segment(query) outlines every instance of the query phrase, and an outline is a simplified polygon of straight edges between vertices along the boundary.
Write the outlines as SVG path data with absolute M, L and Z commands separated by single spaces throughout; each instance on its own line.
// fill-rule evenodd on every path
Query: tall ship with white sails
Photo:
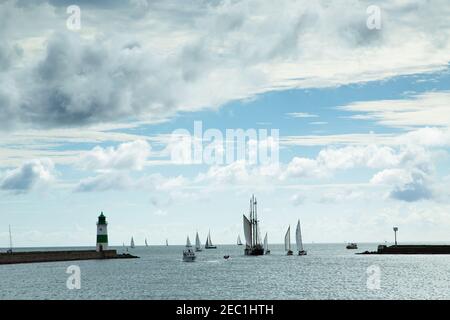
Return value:
M 301 231 L 300 220 L 298 220 L 298 222 L 296 230 L 296 241 L 298 253 L 299 256 L 306 255 L 307 255 L 307 251 L 305 251 L 303 247 Z
M 216 246 L 212 244 L 210 233 L 210 232 L 209 230 L 206 242 L 204 248 L 207 249 L 214 249 L 218 248 Z
M 245 239 L 246 243 L 246 247 L 244 251 L 245 255 L 264 255 L 264 249 L 260 242 L 258 222 L 257 213 L 257 201 L 253 194 L 250 200 L 250 206 L 249 219 L 243 214 L 243 223 Z
M 293 251 L 291 249 L 290 232 L 290 226 L 289 226 L 285 235 L 285 250 L 287 253 L 287 255 L 293 255 Z
M 195 251 L 198 252 L 202 251 L 200 239 L 197 231 L 196 236 L 195 247 Z

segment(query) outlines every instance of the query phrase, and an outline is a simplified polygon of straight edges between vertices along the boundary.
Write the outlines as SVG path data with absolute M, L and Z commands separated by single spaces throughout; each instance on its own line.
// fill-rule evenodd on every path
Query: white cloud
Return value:
M 75 192 L 98 192 L 114 190 L 121 190 L 129 188 L 135 185 L 132 180 L 127 174 L 123 173 L 104 173 L 94 177 L 90 177 L 83 179 L 77 184 L 75 188 Z
M 20 193 L 29 191 L 38 186 L 44 186 L 55 180 L 55 174 L 53 162 L 47 159 L 42 159 L 40 160 L 35 160 L 27 162 L 15 169 L 7 171 L 0 180 L 0 188 L 4 190 L 14 191 Z
M 14 127 L 22 124 L 45 127 L 87 124 L 139 118 L 151 121 L 161 121 L 181 111 L 194 111 L 206 108 L 216 108 L 231 100 L 247 98 L 259 93 L 277 89 L 333 86 L 446 68 L 450 58 L 450 24 L 448 20 L 450 6 L 447 1 L 437 0 L 431 5 L 418 1 L 406 4 L 402 1 L 385 1 L 378 3 L 382 10 L 383 21 L 381 30 L 369 30 L 366 26 L 366 9 L 373 2 L 353 0 L 349 3 L 322 1 L 317 2 L 284 0 L 275 4 L 259 0 L 244 1 L 228 1 L 207 5 L 200 3 L 180 6 L 181 2 L 148 2 L 113 4 L 92 3 L 83 13 L 83 27 L 80 33 L 62 32 L 61 22 L 67 18 L 65 10 L 55 10 L 54 5 L 41 2 L 24 6 L 20 2 L 8 1 L 1 3 L 1 12 L 6 12 L 1 35 L 7 49 L 2 49 L 6 71 L 0 78 L 1 121 L 4 127 Z M 413 112 L 414 123 L 429 122 L 426 113 Z M 391 125 L 405 125 L 404 120 L 395 118 L 384 120 Z M 22 54 L 12 55 L 14 44 Z M 447 120 L 433 118 L 436 124 Z M 30 41 L 35 38 L 44 38 L 37 41 Z M 114 22 L 121 20 L 120 26 Z
M 287 113 L 288 116 L 295 118 L 314 118 L 318 117 L 318 115 L 302 112 L 297 112 L 293 113 Z
M 354 119 L 368 119 L 376 121 L 377 123 L 385 126 L 396 127 L 427 126 L 439 126 L 450 127 L 450 92 L 446 91 L 440 92 L 428 92 L 416 95 L 408 99 L 386 100 L 355 102 L 349 105 L 340 107 L 342 110 L 361 113 L 350 117 Z
M 112 147 L 103 148 L 98 146 L 87 152 L 82 153 L 79 165 L 85 169 L 98 170 L 142 170 L 150 154 L 151 148 L 148 142 L 141 140 L 137 140 L 132 142 L 123 143 L 117 146 L 116 148 Z
M 377 173 L 371 178 L 370 182 L 373 184 L 378 185 L 382 184 L 391 185 L 405 184 L 412 181 L 411 173 L 407 170 L 398 168 L 392 169 L 386 169 L 381 171 Z

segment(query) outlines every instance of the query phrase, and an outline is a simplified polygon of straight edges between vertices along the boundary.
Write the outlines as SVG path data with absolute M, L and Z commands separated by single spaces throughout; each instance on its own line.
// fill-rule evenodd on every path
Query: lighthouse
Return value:
M 97 229 L 97 238 L 96 251 L 99 252 L 103 251 L 108 249 L 108 244 L 107 225 L 106 218 L 103 213 L 102 211 L 99 217 L 98 216 Z

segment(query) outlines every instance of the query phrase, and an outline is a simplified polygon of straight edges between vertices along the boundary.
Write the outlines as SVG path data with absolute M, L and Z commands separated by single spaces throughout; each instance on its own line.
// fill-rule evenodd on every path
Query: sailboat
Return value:
M 293 251 L 291 250 L 290 235 L 290 226 L 289 226 L 285 235 L 285 250 L 287 251 L 287 255 L 293 255 Z
M 237 245 L 240 245 L 238 246 L 243 245 L 241 241 L 239 234 L 237 240 Z
M 266 255 L 269 254 L 270 254 L 270 250 L 268 248 L 268 242 L 267 231 L 264 238 L 264 251 Z
M 168 239 L 166 239 L 166 244 L 164 245 L 168 246 L 169 244 L 168 243 Z
M 210 232 L 208 232 L 207 240 L 206 241 L 205 245 L 205 249 L 216 249 L 217 247 L 213 245 L 211 239 Z
M 7 253 L 12 253 L 13 251 L 12 236 L 11 230 L 11 226 L 9 224 L 9 237 L 10 247 L 7 251 Z
M 145 246 L 148 247 L 147 237 L 145 240 Z
M 187 262 L 191 262 L 195 261 L 196 258 L 195 253 L 191 248 L 192 246 L 188 235 L 186 243 L 186 249 L 183 250 L 183 261 Z
M 305 255 L 308 253 L 304 250 L 303 246 L 301 233 L 300 220 L 298 220 L 298 222 L 296 230 L 296 241 L 298 253 L 299 256 Z
M 244 234 L 246 243 L 246 247 L 244 251 L 245 255 L 264 255 L 264 249 L 260 242 L 258 223 L 257 214 L 257 201 L 253 194 L 250 200 L 250 206 L 249 219 L 243 214 L 243 220 Z
M 200 238 L 199 237 L 199 236 L 197 231 L 196 236 L 195 251 L 198 252 L 202 251 L 201 246 Z
M 130 248 L 133 248 L 131 249 L 135 248 L 134 240 L 132 236 L 130 244 Z

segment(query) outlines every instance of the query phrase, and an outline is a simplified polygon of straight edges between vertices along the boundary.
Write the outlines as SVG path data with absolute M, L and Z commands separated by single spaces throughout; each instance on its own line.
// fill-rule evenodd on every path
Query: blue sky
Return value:
M 101 210 L 108 217 L 111 244 L 119 245 L 134 236 L 138 243 L 162 244 L 167 237 L 171 243 L 183 243 L 187 233 L 193 237 L 197 230 L 204 239 L 210 229 L 214 243 L 233 243 L 242 230 L 242 214 L 247 212 L 248 199 L 253 193 L 258 198 L 262 228 L 273 242 L 281 242 L 287 226 L 301 218 L 305 242 L 383 241 L 392 239 L 392 225 L 399 226 L 401 240 L 447 241 L 450 228 L 450 209 L 448 185 L 450 178 L 450 23 L 447 18 L 450 6 L 443 0 L 430 7 L 425 1 L 381 1 L 381 29 L 371 30 L 366 26 L 368 1 L 354 1 L 350 9 L 339 3 L 284 1 L 275 7 L 262 1 L 216 1 L 177 6 L 178 1 L 129 1 L 125 3 L 77 2 L 81 11 L 81 29 L 73 30 L 66 28 L 66 4 L 42 1 L 25 5 L 20 1 L 1 1 L 0 12 L 4 27 L 0 30 L 0 123 L 3 137 L 0 141 L 0 248 L 8 245 L 8 224 L 12 226 L 16 246 L 94 245 L 96 219 Z M 179 128 L 193 133 L 195 121 L 201 121 L 204 129 L 216 129 L 225 135 L 226 129 L 279 129 L 279 163 L 275 166 L 238 160 L 220 165 L 176 163 L 170 159 L 171 134 Z

